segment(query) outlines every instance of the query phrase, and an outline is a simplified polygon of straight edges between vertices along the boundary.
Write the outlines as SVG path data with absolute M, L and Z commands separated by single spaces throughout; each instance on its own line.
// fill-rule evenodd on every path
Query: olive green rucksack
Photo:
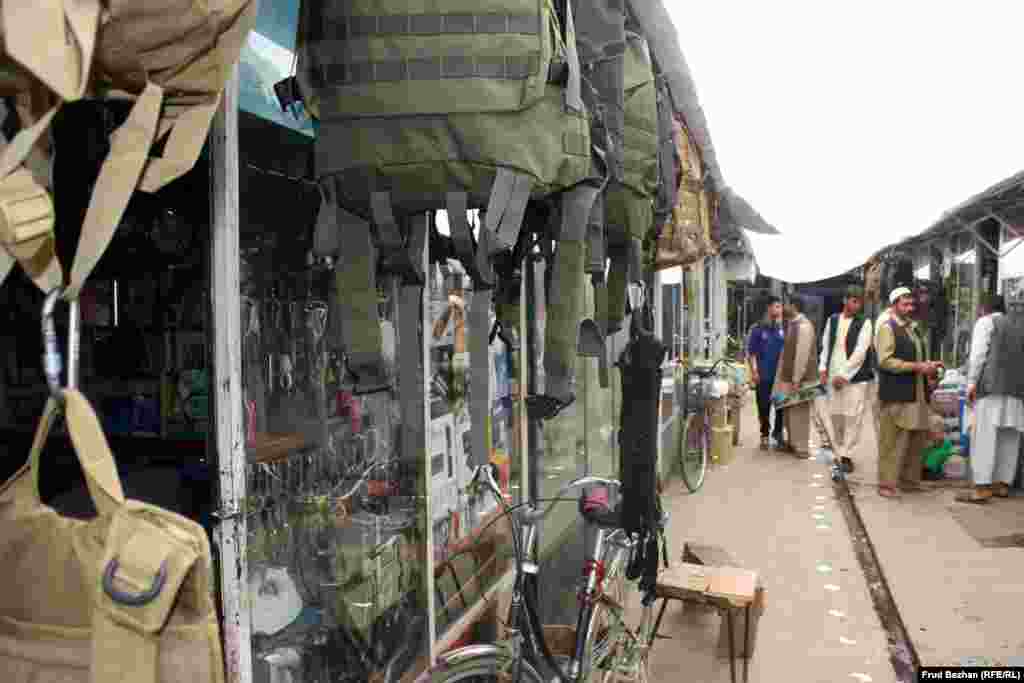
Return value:
M 567 280 L 583 270 L 586 222 L 601 182 L 592 157 L 589 116 L 583 102 L 571 7 L 548 0 L 438 0 L 428 5 L 413 0 L 343 1 L 332 3 L 304 0 L 300 12 L 297 82 L 307 109 L 319 122 L 316 144 L 316 173 L 324 195 L 318 233 L 335 226 L 340 244 L 336 276 L 342 315 L 342 341 L 360 394 L 392 387 L 392 373 L 384 357 L 376 300 L 377 269 L 401 277 L 408 286 L 421 286 L 427 212 L 447 210 L 453 248 L 474 281 L 474 300 L 468 315 L 470 325 L 489 326 L 489 311 L 496 279 L 493 260 L 516 245 L 528 201 L 561 193 L 560 257 L 554 277 Z M 487 368 L 487 331 L 472 330 L 471 363 Z M 481 209 L 479 237 L 475 239 L 466 215 L 469 209 Z M 487 385 L 475 385 L 486 372 L 474 372 L 474 397 L 485 402 Z M 482 436 L 474 454 L 487 452 Z

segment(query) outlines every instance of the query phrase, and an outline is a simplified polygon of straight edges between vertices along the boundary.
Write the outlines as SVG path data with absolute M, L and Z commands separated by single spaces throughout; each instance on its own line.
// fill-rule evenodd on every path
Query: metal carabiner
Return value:
M 54 310 L 58 300 L 64 295 L 64 287 L 57 287 L 47 295 L 44 301 L 41 319 L 43 347 L 43 368 L 51 396 L 59 402 L 62 398 L 61 376 L 63 368 L 63 357 L 59 348 L 54 318 Z M 76 299 L 68 302 L 69 314 L 67 362 L 67 388 L 77 389 L 79 377 L 80 337 L 80 310 L 79 303 Z

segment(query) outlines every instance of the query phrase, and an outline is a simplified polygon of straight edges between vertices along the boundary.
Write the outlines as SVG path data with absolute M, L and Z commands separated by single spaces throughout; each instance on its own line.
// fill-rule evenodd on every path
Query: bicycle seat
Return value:
M 621 528 L 621 515 L 618 507 L 613 508 L 609 505 L 607 488 L 602 487 L 594 489 L 588 496 L 580 498 L 580 514 L 587 521 L 599 527 L 607 529 L 614 529 Z

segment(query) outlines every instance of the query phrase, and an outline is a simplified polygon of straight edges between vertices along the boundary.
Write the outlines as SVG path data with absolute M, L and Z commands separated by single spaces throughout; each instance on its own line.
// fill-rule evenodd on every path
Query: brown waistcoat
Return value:
M 787 327 L 784 347 L 776 375 L 776 382 L 805 382 L 817 377 L 818 358 L 815 341 L 815 332 L 813 324 L 804 317 L 790 322 Z M 802 335 L 805 339 L 810 336 L 809 351 L 805 369 L 799 374 L 795 372 L 795 367 L 797 344 Z

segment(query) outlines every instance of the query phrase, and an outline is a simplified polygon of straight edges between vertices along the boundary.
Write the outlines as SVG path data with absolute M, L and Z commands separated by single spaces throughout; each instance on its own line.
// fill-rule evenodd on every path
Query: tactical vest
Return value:
M 862 383 L 875 379 L 873 370 L 876 365 L 874 345 L 870 344 L 862 366 L 850 381 L 852 383 Z M 866 319 L 864 315 L 857 315 L 851 322 L 846 335 L 845 346 L 847 359 L 853 354 L 862 329 Z M 827 363 L 826 368 L 830 369 L 833 354 L 837 341 L 838 324 L 839 314 L 833 314 L 829 319 L 828 325 L 830 344 L 827 354 Z
M 914 403 L 917 399 L 917 387 L 919 383 L 918 375 L 911 373 L 895 373 L 879 367 L 878 371 L 879 391 L 879 401 L 893 403 Z M 920 362 L 923 358 L 918 358 L 917 349 L 911 334 L 905 326 L 901 325 L 895 320 L 890 318 L 885 322 L 894 333 L 895 342 L 894 357 L 905 362 Z
M 989 348 L 978 386 L 978 396 L 1011 396 L 1024 399 L 1024 372 L 1019 371 L 1024 365 L 1024 316 L 1016 312 L 995 317 Z

